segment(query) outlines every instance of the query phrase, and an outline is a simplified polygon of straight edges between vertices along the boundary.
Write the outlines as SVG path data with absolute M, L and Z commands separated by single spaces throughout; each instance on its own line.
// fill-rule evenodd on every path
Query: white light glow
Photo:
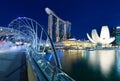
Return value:
M 97 55 L 96 52 L 97 51 L 89 51 L 89 66 L 90 64 L 93 68 L 97 66 L 97 56 L 95 55 Z
M 93 29 L 92 32 L 92 38 L 90 37 L 88 33 L 87 34 L 88 39 L 93 43 L 97 44 L 98 43 L 105 44 L 109 44 L 115 40 L 115 37 L 112 37 L 111 39 L 110 34 L 108 27 L 109 26 L 102 26 L 101 33 L 100 32 L 100 37 L 99 37 L 97 32 L 96 29 Z
M 108 39 L 110 38 L 110 33 L 108 27 L 109 26 L 102 26 L 101 33 L 100 34 L 100 38 L 103 39 L 105 38 Z
M 93 29 L 92 32 L 92 39 L 97 42 L 101 41 L 100 40 L 100 37 L 99 37 L 97 32 L 96 29 Z
M 48 9 L 50 8 L 45 8 L 46 13 L 50 15 L 52 12 L 53 14 L 52 10 Z
M 105 50 L 101 50 L 97 52 L 99 52 L 99 58 L 100 66 L 102 74 L 103 74 L 107 77 L 109 74 L 111 70 L 115 60 L 115 50 L 109 50 L 105 51 L 107 50 L 103 51 Z

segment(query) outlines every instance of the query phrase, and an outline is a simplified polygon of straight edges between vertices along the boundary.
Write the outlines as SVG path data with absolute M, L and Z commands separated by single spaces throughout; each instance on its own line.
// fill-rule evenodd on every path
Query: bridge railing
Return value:
M 29 56 L 33 65 L 34 69 L 36 74 L 39 79 L 42 77 L 38 75 L 41 75 L 39 74 L 40 70 L 41 72 L 44 76 L 44 77 L 46 80 L 47 81 L 76 81 L 69 76 L 56 66 L 52 66 L 54 65 L 52 64 L 47 60 L 44 58 L 42 54 L 37 54 L 33 52 L 32 51 L 30 55 L 29 53 Z

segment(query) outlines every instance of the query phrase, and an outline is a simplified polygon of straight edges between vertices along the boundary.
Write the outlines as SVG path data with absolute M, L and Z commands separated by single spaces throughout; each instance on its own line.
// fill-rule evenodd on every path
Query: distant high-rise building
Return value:
M 65 21 L 58 17 L 53 11 L 48 8 L 45 9 L 45 10 L 48 15 L 49 15 L 48 18 L 48 32 L 50 36 L 54 42 L 57 42 L 68 39 L 69 37 L 70 39 L 71 33 L 71 23 L 69 21 Z
M 115 42 L 114 40 L 113 45 L 120 45 L 120 27 L 119 26 L 115 28 L 113 28 L 111 32 L 112 32 L 112 36 L 116 37 L 115 38 Z

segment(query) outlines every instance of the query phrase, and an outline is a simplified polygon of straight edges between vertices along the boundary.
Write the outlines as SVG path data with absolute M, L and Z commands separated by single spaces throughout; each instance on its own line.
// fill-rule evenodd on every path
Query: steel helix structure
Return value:
M 24 17 L 19 17 L 15 19 L 8 24 L 8 27 L 14 29 L 15 29 L 26 34 L 27 35 L 29 35 L 26 37 L 30 37 L 32 39 L 31 42 L 31 46 L 34 50 L 36 53 L 43 53 L 45 50 L 46 49 L 46 45 L 50 44 L 49 45 L 50 49 L 52 49 L 54 53 L 53 52 L 53 56 L 55 60 L 56 65 L 61 68 L 61 64 L 60 63 L 57 59 L 59 59 L 56 53 L 56 51 L 52 41 L 46 30 L 44 29 L 42 25 L 41 25 L 36 21 L 30 18 Z
M 23 35 L 25 39 L 25 40 L 29 40 L 30 46 L 28 47 L 27 48 L 29 56 L 30 61 L 38 78 L 38 80 L 36 81 L 75 81 L 60 69 L 62 69 L 60 61 L 55 49 L 54 44 L 44 27 L 36 21 L 30 18 L 24 17 L 19 17 L 10 22 L 8 26 L 9 28 L 14 29 L 18 31 L 17 33 L 23 32 L 21 33 L 25 34 Z M 55 62 L 51 62 L 50 60 L 51 58 L 46 60 L 45 55 L 47 55 L 47 51 L 51 51 L 50 52 L 52 56 L 49 57 L 54 57 L 53 58 L 54 60 L 53 61 Z M 43 77 L 41 77 L 40 70 L 41 70 L 44 76 L 47 80 L 43 79 Z

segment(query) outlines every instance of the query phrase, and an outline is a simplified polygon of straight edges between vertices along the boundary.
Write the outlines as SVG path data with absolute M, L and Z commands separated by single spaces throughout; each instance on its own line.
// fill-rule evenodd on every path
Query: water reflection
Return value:
M 62 66 L 66 71 L 70 71 L 72 66 L 75 62 L 80 62 L 78 61 L 84 57 L 84 53 L 83 52 L 85 51 L 75 50 L 63 50 L 63 55 L 64 59 L 63 57 L 61 61 L 62 62 Z
M 83 81 L 97 81 L 95 80 L 102 81 L 118 81 L 120 80 L 119 75 L 120 77 L 120 50 L 97 50 L 93 51 L 83 50 L 62 50 L 61 61 L 63 68 L 64 71 L 66 72 L 75 79 L 76 79 L 76 81 L 82 80 Z
M 120 50 L 118 50 L 117 52 L 116 50 L 116 54 L 117 66 L 117 71 L 120 76 Z
M 97 55 L 99 54 L 96 54 L 96 51 L 89 51 L 89 55 L 87 56 L 89 56 L 88 61 L 89 66 L 92 67 L 93 70 L 96 70 L 98 65 L 99 60 L 100 59 L 96 57 L 99 57 Z
M 96 52 L 99 54 L 99 60 L 100 64 L 99 62 L 100 66 L 100 69 L 103 75 L 106 77 L 110 74 L 110 70 L 111 71 L 115 61 L 115 50 L 101 50 Z

